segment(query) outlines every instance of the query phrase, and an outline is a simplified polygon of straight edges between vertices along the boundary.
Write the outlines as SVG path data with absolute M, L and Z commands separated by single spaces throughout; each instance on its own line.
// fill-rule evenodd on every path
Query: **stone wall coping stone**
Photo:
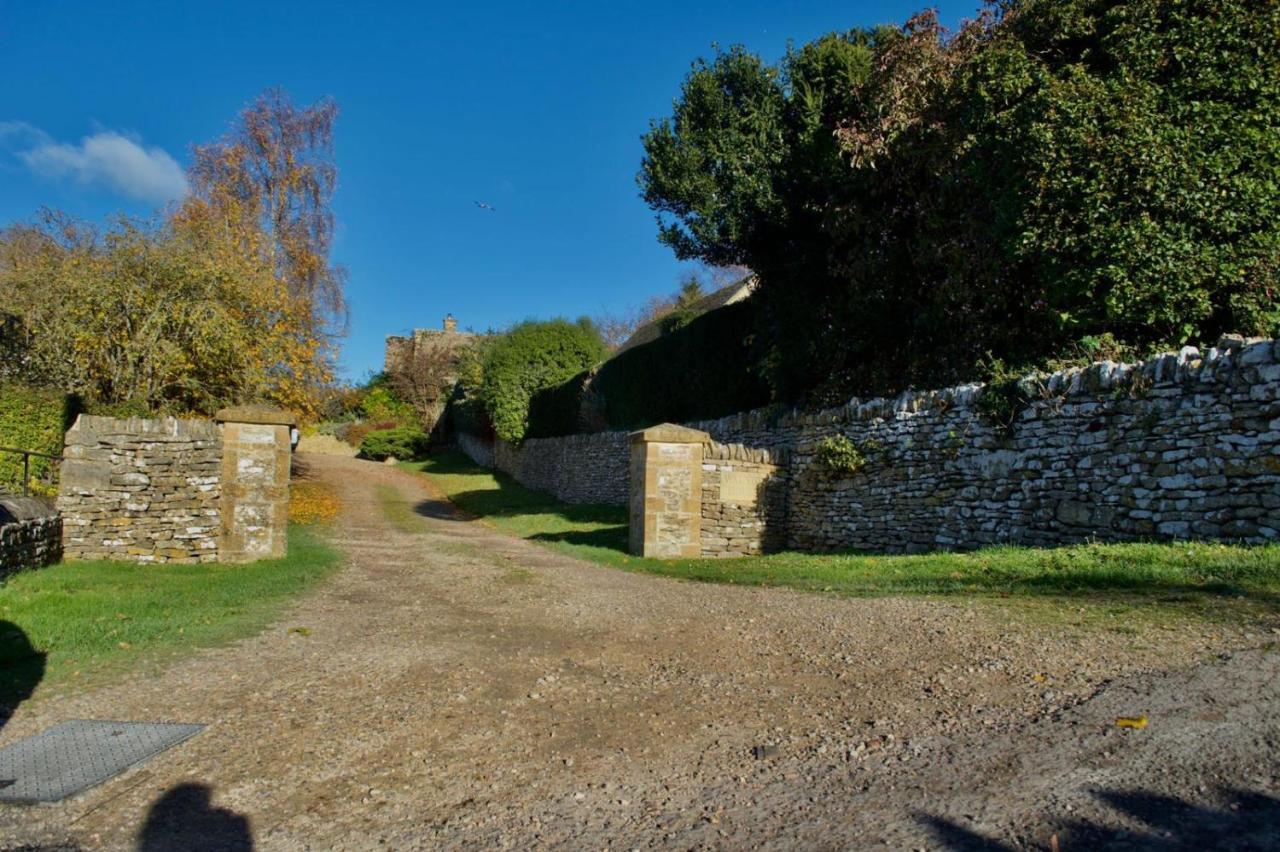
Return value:
M 0 525 L 26 520 L 55 517 L 58 513 L 52 501 L 39 497 L 13 495 L 5 493 L 0 493 Z
M 166 418 L 116 418 L 98 415 L 80 414 L 68 433 L 68 445 L 74 443 L 72 437 L 74 433 L 86 433 L 92 436 L 78 439 L 80 443 L 91 444 L 97 442 L 98 436 L 121 436 L 137 439 L 144 437 L 160 440 L 168 438 L 185 440 L 218 439 L 219 435 L 216 424 L 209 420 Z
M 1267 365 L 1280 362 L 1280 339 L 1254 338 L 1226 335 L 1214 347 L 1202 352 L 1194 346 L 1184 346 L 1180 351 L 1159 354 L 1133 364 L 1101 361 L 1082 367 L 1073 367 L 1046 374 L 1029 374 L 1020 381 L 1026 389 L 1033 390 L 1038 386 L 1051 394 L 1062 397 L 1096 397 L 1102 391 L 1119 388 L 1137 374 L 1159 386 L 1189 385 L 1203 380 L 1202 375 L 1241 367 Z M 778 431 L 790 427 L 849 422 L 903 419 L 921 412 L 954 408 L 972 408 L 977 402 L 985 385 L 979 381 L 950 387 L 928 390 L 907 390 L 893 397 L 853 398 L 844 404 L 816 411 L 793 409 L 780 414 L 776 408 L 753 409 L 712 420 L 697 421 L 688 425 L 713 433 L 752 430 Z

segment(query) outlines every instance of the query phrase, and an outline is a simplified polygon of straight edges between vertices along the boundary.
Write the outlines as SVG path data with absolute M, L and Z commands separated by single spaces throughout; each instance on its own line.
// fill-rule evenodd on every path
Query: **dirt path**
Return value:
M 500 847 L 561 846 L 580 848 L 810 847 L 990 848 L 1046 845 L 1055 831 L 1066 848 L 1197 848 L 1205 837 L 1272 849 L 1280 785 L 1280 653 L 1262 647 L 1276 636 L 1194 629 L 1125 635 L 1019 622 L 997 607 L 915 600 L 841 600 L 776 590 L 680 583 L 581 563 L 461 518 L 414 476 L 370 462 L 313 456 L 310 467 L 342 490 L 343 507 L 334 542 L 350 556 L 347 567 L 256 638 L 189 658 L 153 678 L 139 677 L 69 699 L 36 698 L 21 707 L 0 736 L 2 744 L 70 718 L 161 719 L 208 722 L 207 731 L 146 765 L 64 804 L 41 808 L 0 807 L 0 836 L 9 844 L 62 844 L 87 848 L 181 848 L 195 833 L 232 849 L 246 828 L 260 849 Z M 392 488 L 416 515 L 393 525 L 376 498 L 379 488 Z M 1116 730 L 1116 714 L 1149 712 L 1152 726 L 1137 733 Z M 143 826 L 156 803 L 164 818 Z

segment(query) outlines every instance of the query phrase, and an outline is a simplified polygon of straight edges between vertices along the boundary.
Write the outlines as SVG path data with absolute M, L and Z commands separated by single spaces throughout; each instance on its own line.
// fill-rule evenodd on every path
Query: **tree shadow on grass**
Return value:
M 884 593 L 925 594 L 944 596 L 985 595 L 999 597 L 1052 598 L 1118 606 L 1138 606 L 1156 603 L 1173 606 L 1212 607 L 1217 603 L 1253 605 L 1272 614 L 1280 612 L 1280 594 L 1268 590 L 1221 582 L 1205 583 L 1154 579 L 1145 577 L 1095 576 L 1083 573 L 1075 576 L 1032 575 L 986 579 L 980 576 L 952 578 L 933 577 L 906 584 L 899 590 L 882 588 Z
M 35 649 L 26 633 L 18 625 L 6 620 L 0 620 L 0 730 L 6 725 L 20 704 L 32 695 L 45 674 L 47 654 Z
M 138 852 L 167 852 L 171 850 L 222 850 L 226 852 L 251 852 L 253 844 L 249 819 L 230 810 L 212 806 L 212 789 L 205 784 L 183 783 L 172 788 L 153 804 L 138 840 Z
M 587 531 L 568 531 L 556 533 L 540 533 L 529 536 L 529 540 L 544 542 L 563 543 L 612 550 L 624 555 L 628 554 L 628 528 L 624 526 L 611 526 Z
M 571 504 L 558 502 L 552 497 L 536 492 L 519 493 L 507 488 L 497 489 L 480 489 L 455 493 L 448 499 L 466 511 L 477 515 L 496 517 L 531 516 L 545 516 L 552 517 L 571 523 L 589 523 L 623 525 L 627 523 L 627 507 L 585 504 Z
M 1061 849 L 1107 849 L 1146 852 L 1213 849 L 1238 850 L 1280 850 L 1280 800 L 1270 795 L 1237 789 L 1228 791 L 1224 807 L 1218 808 L 1140 790 L 1124 791 L 1110 790 L 1098 791 L 1093 794 L 1114 809 L 1128 822 L 1139 822 L 1144 828 L 1135 830 L 1096 821 L 1071 820 L 1055 831 Z M 955 852 L 1010 852 L 1018 848 L 987 837 L 947 819 L 919 814 L 918 819 L 928 828 L 942 847 Z

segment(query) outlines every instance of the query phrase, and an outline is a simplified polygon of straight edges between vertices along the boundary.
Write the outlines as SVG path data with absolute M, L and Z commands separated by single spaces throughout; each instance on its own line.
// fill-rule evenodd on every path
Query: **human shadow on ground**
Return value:
M 1099 791 L 1093 794 L 1129 820 L 1141 823 L 1145 828 L 1135 831 L 1117 825 L 1081 820 L 1068 821 L 1055 830 L 1060 849 L 1107 849 L 1140 852 L 1167 852 L 1212 849 L 1235 850 L 1280 850 L 1280 799 L 1266 794 L 1237 789 L 1227 791 L 1224 807 L 1220 808 L 1144 791 Z M 1025 847 L 1009 845 L 987 837 L 947 819 L 930 815 L 918 815 L 942 847 L 957 852 L 1006 852 Z
M 0 620 L 0 730 L 6 725 L 20 704 L 32 695 L 45 674 L 47 655 L 34 647 L 26 633 L 18 625 L 6 620 Z
M 170 852 L 174 850 L 188 850 L 194 852 L 249 852 L 254 848 L 249 819 L 227 809 L 215 807 L 211 804 L 212 792 L 208 785 L 193 783 L 183 783 L 172 788 L 153 804 L 138 839 L 137 852 Z

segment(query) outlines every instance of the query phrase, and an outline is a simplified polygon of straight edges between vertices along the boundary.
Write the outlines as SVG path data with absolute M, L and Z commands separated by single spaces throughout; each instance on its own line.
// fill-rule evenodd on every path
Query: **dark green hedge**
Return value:
M 706 313 L 684 326 L 649 343 L 623 352 L 600 367 L 591 387 L 600 402 L 606 423 L 613 429 L 640 428 L 660 422 L 684 422 L 718 417 L 767 405 L 770 400 L 769 390 L 756 368 L 757 359 L 752 347 L 756 323 L 753 299 Z
M 563 383 L 535 394 L 530 404 L 528 437 L 548 437 L 602 429 L 632 429 L 663 422 L 682 422 L 719 417 L 769 404 L 769 391 L 756 369 L 752 345 L 756 319 L 750 301 L 709 312 L 649 343 L 622 352 L 599 367 L 595 374 L 583 372 Z
M 526 437 L 539 438 L 573 434 L 584 430 L 583 408 L 586 403 L 584 395 L 592 370 L 582 372 L 559 385 L 541 390 L 533 395 L 530 402 Z
M 59 392 L 7 384 L 0 386 L 0 446 L 16 448 L 57 455 L 62 451 L 65 432 L 81 409 L 79 398 Z M 22 455 L 0 451 L 0 489 L 20 493 L 22 489 Z M 35 492 L 52 492 L 56 483 L 54 465 L 49 460 L 32 457 L 30 473 Z

